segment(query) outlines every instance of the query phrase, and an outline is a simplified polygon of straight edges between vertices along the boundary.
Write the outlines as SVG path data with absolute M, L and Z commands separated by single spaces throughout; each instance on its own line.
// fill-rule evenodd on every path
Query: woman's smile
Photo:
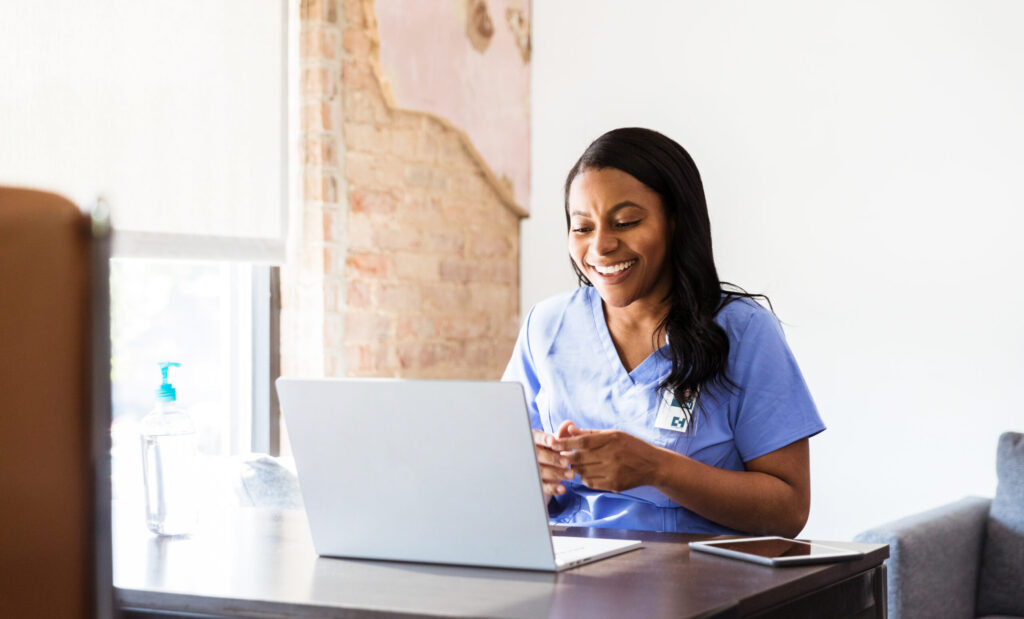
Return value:
M 637 261 L 635 258 L 630 260 L 623 261 L 616 263 L 602 265 L 590 263 L 591 268 L 605 278 L 610 279 L 620 275 L 624 277 L 626 271 L 632 267 Z

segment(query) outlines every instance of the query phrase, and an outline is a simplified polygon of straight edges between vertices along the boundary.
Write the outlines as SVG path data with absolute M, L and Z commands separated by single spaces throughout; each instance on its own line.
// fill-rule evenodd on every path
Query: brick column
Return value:
M 282 364 L 285 374 L 497 379 L 507 362 L 518 330 L 519 212 L 493 183 L 494 176 L 461 131 L 442 119 L 419 112 L 393 109 L 375 70 L 378 38 L 371 0 L 321 0 L 302 3 L 305 179 L 305 220 L 302 260 L 283 269 Z
M 300 68 L 301 74 L 301 139 L 303 194 L 301 244 L 281 272 L 282 301 L 281 316 L 281 372 L 287 376 L 325 376 L 328 366 L 337 366 L 338 354 L 330 352 L 326 344 L 326 333 L 341 330 L 341 295 L 328 276 L 334 261 L 344 254 L 344 247 L 336 246 L 325 233 L 344 213 L 341 170 L 339 164 L 341 104 L 341 29 L 335 3 L 327 0 L 301 0 Z

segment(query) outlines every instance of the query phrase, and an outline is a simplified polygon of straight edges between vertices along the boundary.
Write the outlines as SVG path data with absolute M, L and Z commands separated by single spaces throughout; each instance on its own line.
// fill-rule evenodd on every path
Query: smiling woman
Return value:
M 671 276 L 664 263 L 669 229 L 660 195 L 630 175 L 616 168 L 592 169 L 580 171 L 570 185 L 570 254 L 577 272 L 598 287 L 605 302 L 613 307 L 626 308 L 636 301 L 648 299 L 660 304 L 670 290 Z
M 703 533 L 766 533 L 795 536 L 805 524 L 810 504 L 808 438 L 825 429 L 775 316 L 753 300 L 757 297 L 719 280 L 712 253 L 710 224 L 700 176 L 689 154 L 679 145 L 659 132 L 635 128 L 610 131 L 589 145 L 566 179 L 565 200 L 569 254 L 582 287 L 542 302 L 530 310 L 504 377 L 522 383 L 528 399 L 540 468 L 553 521 L 561 524 Z

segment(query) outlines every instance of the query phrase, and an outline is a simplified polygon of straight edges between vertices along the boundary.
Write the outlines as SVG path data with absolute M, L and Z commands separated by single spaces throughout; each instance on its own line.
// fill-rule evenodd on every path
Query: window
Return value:
M 180 361 L 169 377 L 196 426 L 201 453 L 210 457 L 276 450 L 277 416 L 271 413 L 271 268 L 253 263 L 283 263 L 289 234 L 289 206 L 298 194 L 298 177 L 293 172 L 298 121 L 296 92 L 299 2 L 182 2 L 173 1 L 85 3 L 61 0 L 32 3 L 0 3 L 0 23 L 18 24 L 0 39 L 0 72 L 6 79 L 0 91 L 0 184 L 46 188 L 84 205 L 104 203 L 114 227 L 111 296 L 114 491 L 141 486 L 138 422 L 154 408 L 160 361 Z
M 240 263 L 117 259 L 111 261 L 111 347 L 113 424 L 112 428 L 114 492 L 134 492 L 134 487 L 122 488 L 141 478 L 138 436 L 139 421 L 155 407 L 155 391 L 162 379 L 157 362 L 174 361 L 183 365 L 170 370 L 169 380 L 176 388 L 178 401 L 189 414 L 196 428 L 200 453 L 209 456 L 237 455 L 255 451 L 269 452 L 273 450 L 270 405 L 271 330 L 270 268 Z

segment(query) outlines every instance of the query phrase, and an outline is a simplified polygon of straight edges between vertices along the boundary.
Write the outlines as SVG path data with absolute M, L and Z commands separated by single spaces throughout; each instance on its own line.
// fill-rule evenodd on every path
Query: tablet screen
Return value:
M 708 542 L 707 545 L 713 545 L 719 548 L 756 555 L 767 558 L 825 555 L 833 555 L 841 551 L 834 548 L 779 537 L 717 542 Z

